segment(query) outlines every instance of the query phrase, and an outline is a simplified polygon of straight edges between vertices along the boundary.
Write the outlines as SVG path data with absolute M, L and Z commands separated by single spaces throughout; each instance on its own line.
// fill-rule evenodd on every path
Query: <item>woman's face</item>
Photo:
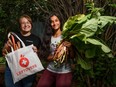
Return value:
M 55 15 L 51 17 L 51 27 L 55 30 L 61 29 L 60 28 L 60 21 L 57 16 L 55 16 Z
M 27 19 L 24 17 L 20 19 L 20 24 L 21 32 L 27 33 L 31 31 L 32 27 L 32 24 L 27 20 L 29 19 Z

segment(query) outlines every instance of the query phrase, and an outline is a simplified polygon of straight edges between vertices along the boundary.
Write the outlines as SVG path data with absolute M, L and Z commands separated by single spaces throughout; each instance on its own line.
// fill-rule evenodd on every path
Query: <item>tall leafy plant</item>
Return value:
M 96 87 L 100 87 L 100 79 L 102 80 L 101 83 L 102 83 L 101 85 L 109 84 L 107 86 L 110 84 L 115 84 L 116 79 L 110 77 L 110 80 L 108 80 L 109 76 L 108 75 L 115 72 L 112 70 L 116 70 L 112 67 L 116 66 L 115 62 L 115 58 L 113 57 L 111 49 L 107 46 L 107 45 L 99 36 L 104 32 L 105 28 L 109 25 L 116 24 L 116 17 L 110 16 L 102 16 L 100 12 L 100 11 L 104 9 L 94 7 L 94 3 L 92 3 L 88 5 L 90 12 L 90 13 L 86 15 L 84 14 L 80 14 L 73 16 L 69 17 L 69 18 L 65 23 L 63 27 L 63 37 L 66 41 L 67 40 L 72 43 L 72 44 L 75 48 L 76 56 L 76 65 L 75 72 L 76 72 L 78 76 L 76 77 L 80 77 L 79 80 L 85 82 L 88 87 L 92 87 L 92 83 L 91 85 L 92 81 Z M 110 82 L 111 78 L 114 81 Z M 81 84 L 81 87 L 83 86 L 84 87 L 84 84 Z M 105 65 L 105 63 L 109 63 Z M 104 79 L 107 78 L 107 80 Z M 114 75 L 113 73 L 112 75 Z M 113 63 L 115 64 L 112 64 Z M 110 70 L 112 71 L 109 71 Z M 108 73 L 105 73 L 106 72 Z
M 111 55 L 111 51 L 110 49 L 105 42 L 102 41 L 99 37 L 100 34 L 102 34 L 105 28 L 105 26 L 109 25 L 110 23 L 110 25 L 114 23 L 116 23 L 116 17 L 108 16 L 101 16 L 100 11 L 99 13 L 100 9 L 101 8 L 95 8 L 93 2 L 91 8 L 91 13 L 86 15 L 84 14 L 80 14 L 70 17 L 65 23 L 63 29 L 63 33 L 64 39 L 65 39 L 71 42 L 75 47 L 78 51 L 79 52 L 84 55 L 85 58 L 94 58 L 99 56 L 100 57 L 106 56 L 111 57 L 113 57 L 112 53 Z M 82 55 L 78 56 L 78 62 L 81 62 L 82 60 L 81 56 Z M 88 69 L 84 67 L 82 67 L 85 69 Z M 81 63 L 80 63 L 81 65 L 83 64 Z

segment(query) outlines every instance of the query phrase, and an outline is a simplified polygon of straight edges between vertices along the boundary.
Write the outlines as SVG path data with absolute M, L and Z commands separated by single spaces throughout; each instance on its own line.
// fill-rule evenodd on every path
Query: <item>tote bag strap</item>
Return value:
M 8 38 L 12 35 L 14 35 L 21 43 L 24 48 L 25 46 L 25 45 L 23 41 L 13 32 L 9 32 L 8 37 Z

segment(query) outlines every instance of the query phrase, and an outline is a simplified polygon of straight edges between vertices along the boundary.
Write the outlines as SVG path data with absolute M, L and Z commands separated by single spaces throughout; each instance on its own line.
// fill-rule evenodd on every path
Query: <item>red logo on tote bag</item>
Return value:
M 20 58 L 19 63 L 21 67 L 27 67 L 29 64 L 29 60 L 25 57 L 23 56 L 25 55 L 21 55 Z

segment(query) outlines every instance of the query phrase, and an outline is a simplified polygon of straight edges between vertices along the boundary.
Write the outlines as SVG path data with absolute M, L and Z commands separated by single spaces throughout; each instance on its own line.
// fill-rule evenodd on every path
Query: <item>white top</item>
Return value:
M 47 69 L 48 70 L 55 73 L 66 73 L 71 72 L 71 68 L 69 63 L 65 64 L 67 63 L 63 63 L 61 66 L 57 67 L 55 66 L 55 62 L 53 61 L 49 63 Z M 62 41 L 62 36 L 54 37 L 52 35 L 51 40 L 50 49 L 52 54 L 54 54 L 54 52 L 58 43 L 60 43 L 61 39 Z
M 56 47 L 58 44 L 58 42 L 59 44 L 62 39 L 62 36 L 61 35 L 57 37 L 53 37 L 52 35 L 51 40 L 50 49 L 52 53 L 53 55 L 54 53 L 54 52 L 56 48 Z

